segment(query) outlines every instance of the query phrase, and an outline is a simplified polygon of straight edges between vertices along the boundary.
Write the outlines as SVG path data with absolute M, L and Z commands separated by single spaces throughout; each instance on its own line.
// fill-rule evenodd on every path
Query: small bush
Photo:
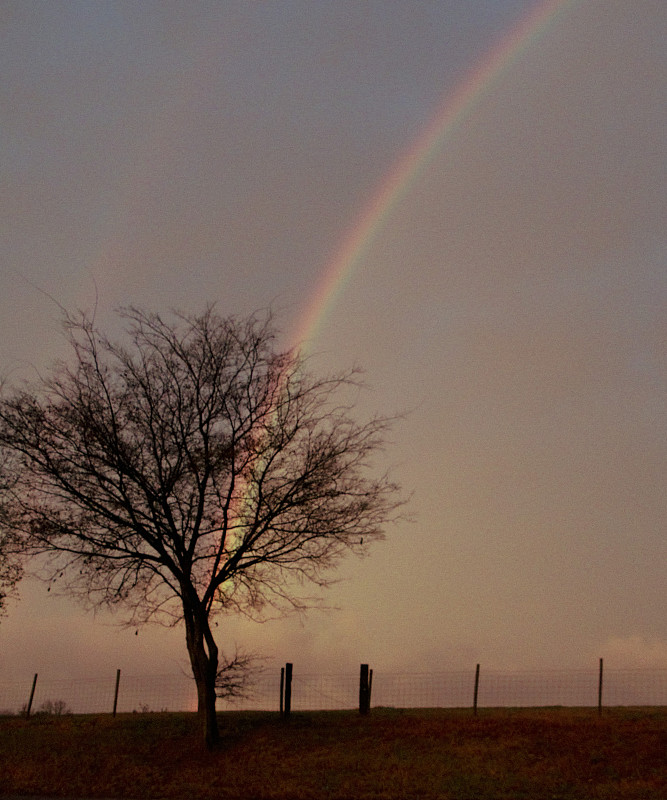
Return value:
M 60 716 L 70 714 L 73 712 L 64 700 L 47 700 L 38 708 L 37 713 L 47 715 Z

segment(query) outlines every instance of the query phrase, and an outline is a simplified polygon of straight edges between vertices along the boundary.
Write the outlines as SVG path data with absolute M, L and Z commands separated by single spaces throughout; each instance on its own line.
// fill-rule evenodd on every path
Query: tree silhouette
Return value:
M 391 421 L 378 416 L 360 425 L 353 420 L 351 406 L 342 402 L 345 387 L 356 385 L 356 372 L 315 379 L 298 351 L 277 352 L 272 320 L 223 318 L 210 308 L 198 316 L 176 315 L 168 320 L 157 314 L 130 307 L 119 312 L 127 334 L 121 343 L 104 336 L 85 314 L 65 316 L 65 329 L 74 356 L 31 386 L 5 394 L 0 403 L 0 446 L 14 461 L 14 485 L 5 488 L 4 499 L 11 535 L 22 535 L 25 553 L 47 555 L 47 577 L 64 581 L 65 589 L 96 605 L 125 606 L 129 625 L 154 620 L 183 625 L 207 746 L 217 743 L 216 692 L 220 655 L 210 621 L 218 611 L 260 615 L 267 605 L 283 609 L 308 607 L 303 584 L 327 585 L 327 573 L 347 551 L 360 552 L 383 535 L 384 524 L 395 518 L 402 501 L 387 474 L 373 475 L 372 463 Z

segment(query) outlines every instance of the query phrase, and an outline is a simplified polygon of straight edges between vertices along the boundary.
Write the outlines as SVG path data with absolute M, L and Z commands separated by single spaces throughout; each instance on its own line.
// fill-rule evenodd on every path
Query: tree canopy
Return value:
M 6 605 L 8 598 L 15 594 L 15 589 L 22 575 L 22 568 L 21 563 L 15 552 L 15 543 L 10 533 L 6 530 L 0 530 L 0 617 L 4 616 L 7 612 Z
M 8 510 L 0 502 L 0 618 L 7 613 L 7 600 L 16 594 L 16 587 L 22 576 L 21 544 L 13 528 L 9 523 Z M 12 482 L 10 469 L 8 467 L 8 459 L 5 457 L 0 460 L 0 497 L 9 489 Z

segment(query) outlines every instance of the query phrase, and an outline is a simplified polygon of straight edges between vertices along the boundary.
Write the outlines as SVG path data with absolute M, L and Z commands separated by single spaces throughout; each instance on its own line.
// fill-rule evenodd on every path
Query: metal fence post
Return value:
M 360 671 L 359 698 L 359 710 L 362 715 L 368 714 L 370 710 L 370 699 L 371 687 L 369 677 L 369 664 L 360 664 Z
M 31 709 L 35 692 L 38 675 L 36 672 L 34 676 L 28 703 L 26 709 L 26 718 L 30 718 Z
M 480 664 L 477 664 L 476 667 L 475 679 L 474 688 L 474 694 L 473 711 L 475 716 L 477 715 L 478 699 L 479 680 L 480 672 Z
M 286 718 L 291 714 L 291 698 L 292 682 L 293 664 L 288 662 L 285 666 L 285 671 L 284 675 L 285 679 L 284 686 L 284 706 L 283 713 Z
M 115 718 L 117 711 L 117 705 L 118 699 L 120 678 L 121 670 L 117 668 L 115 687 L 113 707 L 113 711 L 112 713 Z

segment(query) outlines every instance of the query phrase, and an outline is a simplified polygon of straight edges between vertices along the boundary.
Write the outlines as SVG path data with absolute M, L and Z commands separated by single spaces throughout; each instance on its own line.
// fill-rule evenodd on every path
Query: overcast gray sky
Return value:
M 586 667 L 602 656 L 614 666 L 667 666 L 667 616 L 665 612 L 667 411 L 667 209 L 665 164 L 667 120 L 667 4 L 660 0 L 584 0 L 543 4 L 530 0 L 334 0 L 330 2 L 3 2 L 0 53 L 2 243 L 0 372 L 14 383 L 62 354 L 58 307 L 97 309 L 99 324 L 113 326 L 113 308 L 126 303 L 196 311 L 213 300 L 221 313 L 244 313 L 272 304 L 287 338 L 303 326 L 304 315 L 343 244 L 396 167 L 475 71 L 538 8 L 549 10 L 547 25 L 532 33 L 394 203 L 309 342 L 317 370 L 362 364 L 370 387 L 359 413 L 409 410 L 385 456 L 413 497 L 414 522 L 394 528 L 366 561 L 346 563 L 325 601 L 340 610 L 260 625 L 221 619 L 221 645 L 233 640 L 279 661 L 340 670 L 368 660 L 377 668 L 466 668 L 477 661 L 494 668 Z M 0 628 L 0 677 L 19 680 L 35 671 L 57 678 L 119 667 L 135 672 L 175 671 L 187 663 L 182 631 L 122 631 L 28 580 Z

